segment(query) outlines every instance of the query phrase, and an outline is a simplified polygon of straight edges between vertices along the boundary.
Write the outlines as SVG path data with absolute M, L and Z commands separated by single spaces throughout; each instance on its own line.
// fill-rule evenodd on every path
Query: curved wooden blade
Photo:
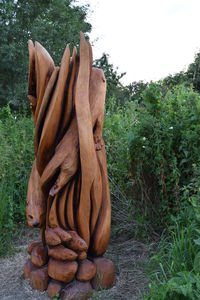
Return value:
M 65 216 L 70 229 L 73 230 L 75 230 L 74 215 L 74 197 L 75 183 L 75 179 L 73 179 L 71 184 L 67 200 L 67 205 L 65 211 Z
M 53 94 L 47 114 L 45 120 L 38 150 L 37 157 L 37 165 L 38 171 L 41 176 L 45 167 L 51 158 L 54 151 L 55 144 L 58 131 L 62 114 L 63 106 L 63 99 L 64 101 L 66 83 L 68 75 L 70 62 L 70 52 L 69 45 L 67 45 L 62 58 L 59 74 L 55 90 Z
M 73 108 L 73 90 L 75 79 L 76 69 L 77 65 L 76 63 L 77 55 L 77 51 L 76 47 L 74 47 L 71 62 L 71 71 L 69 83 L 67 94 L 65 101 L 64 110 L 64 116 L 60 131 L 61 137 L 65 133 L 70 121 L 71 116 Z
M 102 197 L 102 204 L 101 209 L 96 227 L 95 232 L 92 238 L 92 241 L 90 247 L 90 252 L 95 256 L 100 256 L 104 254 L 107 248 L 109 241 L 110 237 L 111 215 L 111 206 L 110 197 L 109 186 L 107 170 L 106 156 L 105 147 L 104 147 L 100 150 L 102 151 L 97 151 L 97 156 L 101 171 L 103 192 Z
M 79 139 L 80 155 L 82 178 L 80 201 L 79 206 L 77 210 L 77 221 L 78 231 L 80 235 L 86 242 L 89 247 L 90 239 L 90 216 L 91 206 L 90 195 L 90 191 L 94 177 L 94 171 L 97 164 L 95 160 L 96 156 L 94 147 L 93 134 L 93 129 L 90 109 L 89 100 L 89 87 L 90 69 L 89 52 L 88 45 L 82 32 L 80 34 L 80 60 L 78 76 L 76 85 L 75 102 L 76 113 Z
M 87 42 L 88 44 L 89 54 L 89 58 L 90 70 L 92 70 L 93 58 L 93 53 L 91 45 L 89 41 Z
M 67 229 L 67 224 L 65 218 L 66 205 L 67 199 L 68 194 L 70 185 L 69 186 L 69 182 L 64 188 L 62 192 L 60 193 L 59 193 L 58 210 L 58 216 L 59 222 L 61 225 L 61 227 L 67 230 L 68 228 Z
M 54 228 L 59 227 L 59 223 L 57 215 L 58 198 L 58 193 L 54 198 L 49 213 L 49 227 Z M 51 197 L 50 195 L 49 197 Z
M 35 112 L 35 124 L 38 116 L 41 105 L 45 91 L 47 85 L 51 75 L 54 69 L 54 64 L 53 60 L 45 48 L 38 42 L 36 42 L 35 45 L 35 61 L 36 81 L 36 86 L 37 104 Z
M 34 118 L 36 106 L 37 99 L 36 98 L 36 81 L 35 64 L 35 48 L 33 43 L 32 40 L 30 40 L 28 41 L 29 59 L 29 67 L 28 84 L 28 97 L 30 102 L 30 106 L 32 113 L 33 118 Z
M 59 72 L 59 67 L 56 67 L 53 72 L 49 81 L 46 88 L 45 93 L 43 98 L 38 116 L 36 123 L 35 129 L 34 140 L 34 145 L 35 155 L 37 155 L 37 152 L 39 144 L 43 126 L 44 124 L 45 118 L 51 99 L 53 91 L 54 91 L 55 85 L 56 84 Z

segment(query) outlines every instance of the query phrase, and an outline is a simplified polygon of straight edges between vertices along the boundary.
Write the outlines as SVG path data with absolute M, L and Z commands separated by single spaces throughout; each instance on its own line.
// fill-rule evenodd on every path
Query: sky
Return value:
M 122 81 L 125 84 L 141 80 L 147 81 L 163 79 L 166 76 L 186 69 L 189 63 L 193 62 L 195 54 L 200 50 L 200 0 L 79 0 L 79 4 L 90 4 L 90 11 L 88 15 L 88 20 L 92 25 L 92 31 L 90 35 L 90 39 L 93 44 L 93 54 L 95 59 L 100 58 L 103 52 L 110 54 L 110 62 L 121 72 L 127 72 Z

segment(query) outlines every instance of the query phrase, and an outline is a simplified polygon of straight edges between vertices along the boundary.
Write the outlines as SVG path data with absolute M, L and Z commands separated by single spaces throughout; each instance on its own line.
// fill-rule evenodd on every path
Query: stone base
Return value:
M 113 286 L 115 279 L 115 271 L 113 262 L 103 257 L 94 258 L 93 260 L 86 259 L 80 260 L 78 259 L 73 261 L 65 260 L 56 260 L 55 258 L 47 257 L 47 248 L 37 243 L 28 248 L 31 259 L 28 259 L 24 267 L 24 276 L 26 279 L 30 279 L 31 285 L 36 289 L 40 291 L 47 290 L 48 295 L 51 299 L 59 295 L 62 300 L 68 299 L 69 300 L 85 300 L 91 297 L 93 290 L 108 289 Z

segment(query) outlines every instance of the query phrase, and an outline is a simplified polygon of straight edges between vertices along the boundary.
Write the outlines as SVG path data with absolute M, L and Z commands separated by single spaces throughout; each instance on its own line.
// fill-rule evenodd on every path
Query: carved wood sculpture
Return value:
M 106 89 L 106 81 L 102 69 L 92 68 L 92 49 L 90 43 L 86 41 L 84 35 L 80 32 L 80 55 L 74 47 L 71 58 L 69 45 L 67 45 L 62 58 L 60 67 L 55 67 L 52 59 L 48 53 L 37 41 L 34 46 L 32 41 L 28 42 L 29 54 L 29 65 L 28 96 L 35 126 L 34 145 L 35 157 L 28 185 L 26 213 L 29 226 L 41 228 L 41 241 L 32 242 L 27 249 L 30 256 L 24 267 L 25 278 L 29 278 L 34 288 L 41 290 L 48 289 L 48 295 L 53 298 L 56 293 L 60 294 L 62 299 L 87 299 L 91 294 L 93 288 L 108 288 L 112 286 L 114 281 L 114 266 L 111 261 L 102 257 L 107 248 L 110 236 L 111 210 L 105 147 L 102 135 Z

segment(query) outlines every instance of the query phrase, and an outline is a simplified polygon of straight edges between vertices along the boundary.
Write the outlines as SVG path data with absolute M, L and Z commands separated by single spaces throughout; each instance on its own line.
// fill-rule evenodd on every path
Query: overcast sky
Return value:
M 93 52 L 95 58 L 99 58 L 104 51 L 110 55 L 110 60 L 114 65 L 119 67 L 119 71 L 128 73 L 122 81 L 127 84 L 133 81 L 143 80 L 147 81 L 152 80 L 157 80 L 186 68 L 188 64 L 192 62 L 195 54 L 200 48 L 200 0 L 80 0 L 79 2 L 83 4 L 90 3 L 91 11 L 88 18 L 93 28 L 90 38 L 94 43 Z

